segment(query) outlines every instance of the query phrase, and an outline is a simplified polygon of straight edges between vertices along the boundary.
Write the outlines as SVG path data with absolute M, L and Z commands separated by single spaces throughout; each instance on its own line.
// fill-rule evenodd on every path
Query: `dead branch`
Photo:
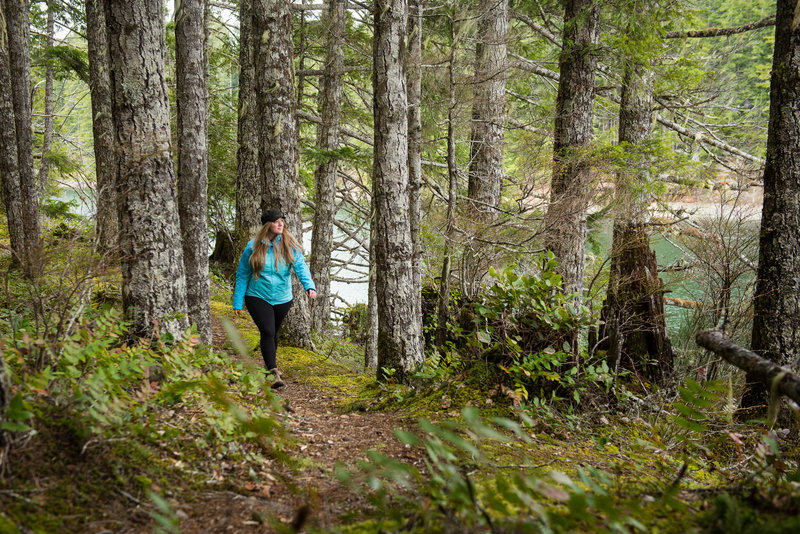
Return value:
M 722 141 L 699 132 L 692 131 L 674 122 L 659 115 L 656 115 L 655 120 L 665 126 L 677 132 L 682 135 L 692 139 L 698 142 L 710 145 L 760 165 L 765 165 L 765 160 L 752 155 Z
M 682 299 L 673 297 L 664 297 L 665 304 L 683 308 L 688 309 L 693 309 L 702 308 L 703 304 L 699 302 L 691 300 Z
M 517 60 L 516 62 L 511 62 L 511 67 L 514 67 L 520 70 L 528 71 L 543 77 L 551 79 L 555 81 L 559 81 L 560 77 L 559 73 L 546 68 L 531 60 L 519 55 L 513 53 L 509 53 L 509 56 Z
M 745 371 L 752 376 L 780 395 L 784 395 L 796 402 L 800 403 L 800 377 L 782 366 L 763 358 L 755 353 L 739 346 L 724 337 L 719 330 L 706 330 L 699 332 L 696 336 L 697 345 L 712 351 L 723 358 L 731 364 Z
M 676 31 L 667 32 L 665 36 L 667 39 L 684 38 L 702 38 L 735 35 L 733 34 L 743 33 L 770 26 L 774 26 L 776 18 L 774 14 L 759 21 L 747 24 L 737 27 L 721 28 L 717 27 L 713 27 L 702 30 Z
M 561 43 L 557 36 L 552 33 L 549 29 L 540 24 L 539 24 L 526 15 L 517 11 L 511 11 L 511 18 L 518 20 L 522 22 L 557 46 L 562 47 Z
M 671 120 L 657 114 L 653 117 L 655 121 L 680 134 L 697 142 L 709 145 L 744 159 L 761 165 L 765 165 L 765 160 L 756 156 L 750 154 L 710 135 L 688 129 Z M 510 66 L 524 71 L 531 72 L 540 76 L 557 81 L 560 79 L 559 73 L 543 67 L 537 63 L 521 56 L 514 54 L 508 54 L 518 61 L 512 61 Z M 620 95 L 612 93 L 601 95 L 618 104 L 620 103 Z

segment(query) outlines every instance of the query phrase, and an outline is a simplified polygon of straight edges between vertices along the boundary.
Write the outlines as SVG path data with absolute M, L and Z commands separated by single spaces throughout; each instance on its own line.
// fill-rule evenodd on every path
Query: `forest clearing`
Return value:
M 293 532 L 332 533 L 795 533 L 800 529 L 800 0 L 327 0 L 319 5 L 303 0 L 0 0 L 0 533 Z

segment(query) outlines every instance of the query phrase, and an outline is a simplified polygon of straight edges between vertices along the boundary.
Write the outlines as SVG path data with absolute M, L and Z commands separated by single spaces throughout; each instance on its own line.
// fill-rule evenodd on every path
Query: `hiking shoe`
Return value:
M 286 383 L 285 383 L 281 374 L 276 367 L 268 371 L 272 376 L 272 382 L 271 386 L 273 389 L 277 389 L 285 387 Z

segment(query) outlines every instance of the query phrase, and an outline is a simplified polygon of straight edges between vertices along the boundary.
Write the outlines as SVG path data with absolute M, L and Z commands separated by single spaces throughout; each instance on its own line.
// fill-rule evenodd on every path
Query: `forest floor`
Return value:
M 287 386 L 276 391 L 284 408 L 281 418 L 285 427 L 293 438 L 291 448 L 286 451 L 300 468 L 275 464 L 266 484 L 254 484 L 249 473 L 252 466 L 241 466 L 226 473 L 227 489 L 199 492 L 194 502 L 185 503 L 179 508 L 186 514 L 181 523 L 181 531 L 185 533 L 224 532 L 263 532 L 271 530 L 263 519 L 272 516 L 285 525 L 327 528 L 340 524 L 344 515 L 357 513 L 365 504 L 361 497 L 337 481 L 334 470 L 338 466 L 353 467 L 356 460 L 364 457 L 364 450 L 375 449 L 390 457 L 413 463 L 421 462 L 419 451 L 405 446 L 394 437 L 394 429 L 409 424 L 409 419 L 401 413 L 374 412 L 344 409 L 346 404 L 355 400 L 350 392 L 356 388 L 341 385 L 343 381 L 364 381 L 361 377 L 345 367 L 303 351 L 280 349 L 279 361 Z M 215 344 L 218 349 L 234 354 L 226 340 L 226 335 L 219 317 L 214 317 L 213 324 Z M 251 363 L 261 364 L 257 351 Z M 237 322 L 237 328 L 255 328 L 244 325 Z
M 426 485 L 437 458 L 423 447 L 409 446 L 396 437 L 396 428 L 431 436 L 431 427 L 420 433 L 418 417 L 437 422 L 460 419 L 464 406 L 479 408 L 482 414 L 517 418 L 510 406 L 518 402 L 511 390 L 455 373 L 416 391 L 379 385 L 352 355 L 342 358 L 352 347 L 340 341 L 319 341 L 316 352 L 281 347 L 277 359 L 288 384 L 275 395 L 238 388 L 236 380 L 229 381 L 225 393 L 241 407 L 267 407 L 278 426 L 271 448 L 249 441 L 220 443 L 194 424 L 204 416 L 196 403 L 178 402 L 152 406 L 148 432 L 103 436 L 81 429 L 78 420 L 51 401 L 37 415 L 36 429 L 12 448 L 8 472 L 0 480 L 0 533 L 77 532 L 138 534 L 151 533 L 376 532 L 385 524 L 363 483 L 352 486 L 340 482 L 339 469 L 363 474 L 358 465 L 373 449 L 392 461 L 416 468 L 424 480 L 398 500 L 400 522 L 389 523 L 388 531 L 403 531 L 404 522 L 441 510 L 447 522 L 459 500 Z M 800 494 L 774 473 L 798 471 L 797 431 L 763 442 L 764 430 L 691 411 L 693 420 L 676 418 L 668 399 L 654 409 L 639 399 L 634 406 L 607 406 L 582 395 L 585 414 L 555 413 L 545 406 L 529 409 L 523 438 L 480 443 L 486 459 L 467 453 L 455 471 L 438 473 L 473 482 L 484 491 L 503 478 L 507 487 L 537 495 L 520 508 L 555 526 L 551 531 L 748 532 L 757 525 L 791 521 L 770 532 L 795 532 L 800 527 Z M 212 303 L 215 352 L 257 370 L 263 366 L 256 348 L 258 335 L 248 316 L 234 318 L 226 298 Z M 235 350 L 226 321 L 243 337 L 245 350 Z M 513 495 L 511 491 L 492 504 L 499 515 Z M 730 492 L 746 500 L 747 505 L 717 497 Z M 468 430 L 465 451 L 481 437 Z M 772 443 L 784 451 L 782 456 L 763 444 Z M 687 426 L 708 426 L 704 431 L 685 431 Z M 484 525 L 473 529 L 452 531 L 486 532 Z M 683 400 L 701 396 L 699 389 Z M 480 498 L 492 500 L 491 489 Z
M 57 409 L 36 423 L 37 430 L 12 449 L 5 476 L 0 476 L 0 534 L 39 532 L 95 532 L 136 533 L 163 532 L 200 533 L 295 532 L 301 529 L 327 529 L 341 526 L 347 515 L 358 517 L 367 506 L 364 498 L 338 481 L 335 472 L 337 466 L 352 469 L 370 448 L 407 463 L 419 464 L 419 451 L 397 441 L 393 429 L 412 423 L 404 413 L 351 408 L 363 386 L 375 380 L 328 357 L 298 349 L 280 347 L 278 357 L 287 386 L 271 394 L 243 395 L 233 387 L 227 393 L 243 405 L 274 405 L 271 416 L 280 422 L 278 454 L 259 454 L 264 464 L 255 464 L 239 454 L 196 454 L 204 437 L 193 432 L 191 423 L 201 416 L 191 403 L 156 409 L 157 424 L 175 428 L 178 435 L 151 443 L 140 443 L 135 439 L 93 437 Z M 258 350 L 251 351 L 249 357 L 239 355 L 231 343 L 221 321 L 230 320 L 249 346 L 257 346 L 257 331 L 248 316 L 232 317 L 229 306 L 211 305 L 222 313 L 213 317 L 214 349 L 253 368 L 263 367 Z M 160 508 L 149 495 L 148 490 L 164 495 L 164 506 Z M 156 519 L 157 514 L 172 526 L 166 527 Z M 183 447 L 186 440 L 194 440 L 194 445 Z

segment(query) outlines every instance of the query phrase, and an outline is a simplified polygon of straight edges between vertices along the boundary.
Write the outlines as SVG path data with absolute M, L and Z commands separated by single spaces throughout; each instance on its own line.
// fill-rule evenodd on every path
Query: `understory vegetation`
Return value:
M 460 301 L 445 349 L 433 350 L 411 385 L 375 381 L 374 373 L 364 372 L 357 310 L 352 310 L 341 334 L 316 339 L 317 353 L 282 347 L 279 357 L 288 376 L 333 398 L 336 413 L 320 414 L 324 418 L 379 413 L 398 422 L 395 437 L 403 454 L 377 447 L 325 468 L 306 452 L 305 435 L 290 432 L 288 419 L 298 407 L 268 389 L 256 355 L 257 332 L 244 318 L 235 320 L 230 312 L 230 285 L 222 275 L 213 277 L 212 313 L 222 322 L 213 346 L 201 346 L 190 330 L 180 339 L 131 340 L 119 309 L 118 277 L 91 248 L 88 231 L 75 221 L 62 223 L 70 230 L 51 240 L 37 282 L 25 280 L 3 259 L 0 348 L 11 375 L 13 396 L 1 423 L 11 439 L 4 449 L 0 485 L 0 532 L 193 531 L 186 512 L 213 488 L 234 495 L 288 496 L 296 506 L 283 513 L 265 506 L 246 519 L 253 531 L 372 532 L 753 532 L 797 532 L 800 497 L 796 431 L 763 421 L 739 421 L 733 409 L 737 375 L 727 372 L 711 382 L 682 377 L 663 389 L 608 367 L 601 352 L 571 355 L 569 334 L 594 323 L 595 311 L 571 306 L 549 255 L 540 257 L 538 272 L 523 275 L 511 268 L 492 272 L 493 283 L 476 302 Z M 328 499 L 340 500 L 335 519 L 320 521 L 318 486 L 323 478 L 341 489 Z

